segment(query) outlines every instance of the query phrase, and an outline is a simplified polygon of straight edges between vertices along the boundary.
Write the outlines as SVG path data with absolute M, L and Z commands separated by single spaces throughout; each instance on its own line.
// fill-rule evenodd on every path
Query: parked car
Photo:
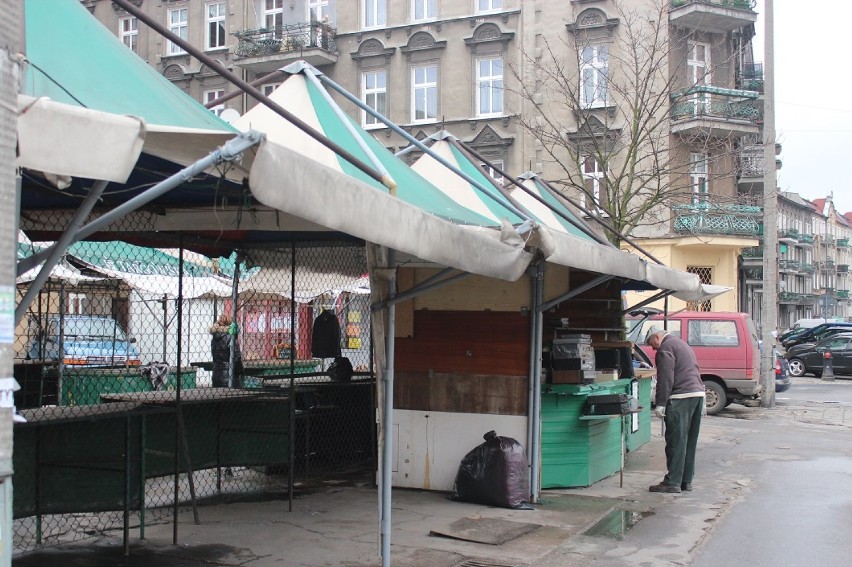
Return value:
M 121 327 L 114 319 L 108 316 L 88 315 L 67 315 L 62 318 L 58 315 L 50 315 L 43 329 L 38 330 L 34 339 L 27 349 L 27 358 L 33 360 L 58 361 L 61 354 L 65 366 L 137 366 L 141 364 L 140 355 L 134 344 L 136 339 L 128 339 Z
M 818 325 L 827 323 L 844 322 L 842 318 L 824 318 L 803 318 L 798 320 L 786 330 L 777 337 L 779 342 L 794 334 L 803 332 Z
M 786 350 L 798 344 L 807 343 L 817 343 L 831 335 L 843 332 L 852 332 L 852 323 L 837 323 L 832 322 L 818 325 L 803 332 L 790 337 L 780 342 Z
M 787 360 L 777 349 L 773 349 L 775 373 L 775 389 L 776 393 L 786 392 L 791 387 L 792 381 L 789 371 L 789 364 Z
M 739 403 L 752 407 L 758 406 L 763 388 L 760 379 L 760 365 L 758 336 L 755 324 L 747 313 L 727 312 L 703 312 L 685 311 L 668 316 L 668 331 L 684 339 L 695 351 L 706 390 L 707 414 L 716 414 L 732 403 Z M 631 312 L 626 319 L 628 339 L 641 346 L 653 361 L 654 351 L 644 344 L 648 330 L 653 324 L 662 325 L 664 317 L 659 310 L 647 308 Z
M 852 332 L 845 332 L 828 337 L 817 343 L 807 343 L 796 345 L 787 350 L 785 357 L 789 364 L 789 372 L 794 377 L 799 377 L 809 373 L 818 377 L 822 376 L 824 360 L 826 351 L 831 351 L 833 371 L 839 374 L 852 374 Z

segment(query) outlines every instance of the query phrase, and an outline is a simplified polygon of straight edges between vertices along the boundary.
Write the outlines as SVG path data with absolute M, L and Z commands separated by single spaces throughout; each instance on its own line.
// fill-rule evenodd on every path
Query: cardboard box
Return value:
M 595 374 L 595 383 L 606 382 L 611 381 L 618 380 L 619 374 L 617 369 L 604 369 L 602 370 L 597 370 Z
M 591 370 L 568 369 L 562 370 L 552 369 L 552 384 L 587 384 L 594 383 L 595 379 L 595 371 Z

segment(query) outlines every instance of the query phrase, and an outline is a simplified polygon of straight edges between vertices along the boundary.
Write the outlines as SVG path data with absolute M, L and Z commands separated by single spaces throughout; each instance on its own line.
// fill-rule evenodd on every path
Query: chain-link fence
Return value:
M 111 241 L 85 241 L 72 244 L 16 329 L 16 376 L 22 388 L 15 396 L 18 413 L 28 421 L 14 426 L 15 548 L 18 552 L 132 527 L 143 538 L 146 523 L 167 520 L 175 509 L 252 494 L 291 494 L 295 483 L 337 475 L 375 470 L 375 379 L 373 374 L 368 277 L 363 243 L 286 241 L 272 245 L 247 246 L 213 259 L 183 248 L 167 249 L 137 246 L 130 220 L 125 220 L 124 232 Z M 38 252 L 51 242 L 19 242 L 19 258 Z M 34 274 L 21 274 L 18 286 L 20 300 Z M 44 231 L 51 217 L 41 214 L 37 222 Z

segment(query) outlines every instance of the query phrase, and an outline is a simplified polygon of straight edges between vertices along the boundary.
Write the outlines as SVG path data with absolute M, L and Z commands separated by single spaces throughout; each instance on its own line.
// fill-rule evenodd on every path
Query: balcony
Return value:
M 778 299 L 779 303 L 792 304 L 798 304 L 807 305 L 814 304 L 816 300 L 816 296 L 814 294 L 782 291 L 778 293 Z
M 821 261 L 818 266 L 820 271 L 832 271 L 832 273 L 835 269 L 835 262 L 831 260 L 826 260 L 828 261 Z
M 756 206 L 731 203 L 713 202 L 708 195 L 708 199 L 689 204 L 673 205 L 672 210 L 675 216 L 674 223 L 674 231 L 678 233 L 729 236 L 745 236 L 756 237 L 761 234 L 760 219 L 762 215 L 762 209 Z
M 670 23 L 679 27 L 721 33 L 733 31 L 755 23 L 757 19 L 754 0 L 671 0 L 669 16 Z
M 788 228 L 786 229 L 780 229 L 778 232 L 778 238 L 779 242 L 791 243 L 792 244 L 798 243 L 799 239 L 799 231 L 794 228 Z
M 728 89 L 712 86 L 698 86 L 673 92 L 670 96 L 672 102 L 671 113 L 672 121 L 671 132 L 683 135 L 706 135 L 725 138 L 731 136 L 740 137 L 750 135 L 756 135 L 759 131 L 758 123 L 760 114 L 754 102 L 758 96 L 758 92 Z
M 781 259 L 779 262 L 779 271 L 789 273 L 795 273 L 800 271 L 801 267 L 801 263 L 795 260 Z
M 839 299 L 849 299 L 849 290 L 838 290 L 836 293 L 836 298 Z
M 838 264 L 837 267 L 837 271 L 839 274 L 844 273 L 848 273 L 849 271 L 849 265 L 845 264 Z
M 800 273 L 808 273 L 810 274 L 815 273 L 816 269 L 814 265 L 810 263 L 801 263 L 799 270 Z
M 839 248 L 848 248 L 849 246 L 849 239 L 847 238 L 836 239 L 836 246 Z
M 254 73 L 264 73 L 274 71 L 291 62 L 298 60 L 304 60 L 316 67 L 337 63 L 338 55 L 335 41 L 336 29 L 321 22 L 305 22 L 300 24 L 284 25 L 267 28 L 244 30 L 234 34 L 239 41 L 235 49 L 235 64 Z
M 762 94 L 764 91 L 763 63 L 752 63 L 750 64 L 744 64 L 737 81 L 737 88 L 744 90 L 760 92 Z
M 802 233 L 800 233 L 798 237 L 798 245 L 805 247 L 813 247 L 814 243 L 814 239 L 813 235 Z

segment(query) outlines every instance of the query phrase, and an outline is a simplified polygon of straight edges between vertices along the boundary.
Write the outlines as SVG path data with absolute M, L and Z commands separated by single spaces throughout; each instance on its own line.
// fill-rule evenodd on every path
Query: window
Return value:
M 608 48 L 604 46 L 590 46 L 583 48 L 581 54 L 580 71 L 581 75 L 580 96 L 582 105 L 588 107 L 599 107 L 606 106 L 608 93 L 607 85 L 608 65 Z
M 502 0 L 476 0 L 476 12 L 480 13 L 496 11 L 502 9 Z
M 284 0 L 265 0 L 264 9 L 264 26 L 267 28 L 271 28 L 279 31 L 283 25 L 283 6 Z
M 123 43 L 129 48 L 135 52 L 137 51 L 138 35 L 138 21 L 136 17 L 123 17 L 119 19 L 119 35 Z
M 707 154 L 697 153 L 690 153 L 690 173 L 692 192 L 692 200 L 694 204 L 706 203 L 708 198 L 708 170 L 707 166 L 708 158 Z
M 218 49 L 226 47 L 226 30 L 225 26 L 226 10 L 226 2 L 211 2 L 206 5 L 206 21 L 207 25 L 206 40 L 206 49 L 210 50 L 214 49 Z
M 437 66 L 433 66 L 416 67 L 412 69 L 412 100 L 411 104 L 412 114 L 412 122 L 425 122 L 437 120 Z
M 412 21 L 417 22 L 435 19 L 437 15 L 436 0 L 412 0 Z
M 308 0 L 308 13 L 310 21 L 316 21 L 323 22 L 330 18 L 329 4 L 328 0 Z
M 687 79 L 691 86 L 705 86 L 710 84 L 710 46 L 707 44 L 689 41 L 688 46 L 687 69 L 688 75 Z M 693 101 L 695 114 L 702 114 L 707 112 L 710 107 L 710 97 L 708 93 L 703 93 L 699 92 L 694 94 L 692 98 Z
M 204 91 L 203 96 L 203 103 L 205 106 L 210 103 L 224 96 L 226 92 L 222 89 L 218 89 L 214 90 L 210 90 Z M 219 117 L 225 108 L 224 103 L 213 106 L 208 109 Z
M 505 170 L 504 164 L 503 160 L 491 160 L 491 164 L 495 167 L 492 167 L 484 163 L 479 164 L 487 174 L 497 182 L 501 186 L 503 186 L 505 180 L 498 170 Z
M 739 345 L 739 339 L 736 322 L 731 320 L 725 320 L 693 319 L 688 321 L 688 332 L 687 343 L 692 346 L 711 347 L 734 347 Z
M 362 99 L 366 105 L 380 114 L 386 115 L 387 109 L 387 74 L 385 70 L 368 71 L 362 74 Z M 379 119 L 365 111 L 362 111 L 362 124 L 366 127 L 380 127 L 384 125 Z
M 585 191 L 581 196 L 580 202 L 583 207 L 589 209 L 593 213 L 603 213 L 601 206 L 602 189 L 605 183 L 605 173 L 599 162 L 594 157 L 588 156 L 583 163 L 583 174 Z M 592 203 L 587 205 L 587 197 L 591 197 Z
M 282 83 L 268 83 L 261 86 L 261 92 L 267 97 L 271 95 Z
M 188 40 L 188 8 L 180 8 L 174 9 L 168 11 L 169 30 L 183 40 Z M 168 55 L 184 53 L 183 49 L 178 45 L 168 41 Z
M 688 265 L 686 272 L 697 275 L 700 283 L 708 285 L 712 284 L 713 277 L 712 272 L 712 267 L 704 266 L 696 266 Z M 687 310 L 692 311 L 697 311 L 708 312 L 712 311 L 712 300 L 705 300 L 707 301 L 695 302 L 687 302 Z
M 386 25 L 387 19 L 387 11 L 386 0 L 363 0 L 362 11 L 362 28 L 371 28 L 380 27 Z
M 477 61 L 477 70 L 476 113 L 478 117 L 502 115 L 503 110 L 503 63 L 501 58 L 494 59 L 482 59 Z

